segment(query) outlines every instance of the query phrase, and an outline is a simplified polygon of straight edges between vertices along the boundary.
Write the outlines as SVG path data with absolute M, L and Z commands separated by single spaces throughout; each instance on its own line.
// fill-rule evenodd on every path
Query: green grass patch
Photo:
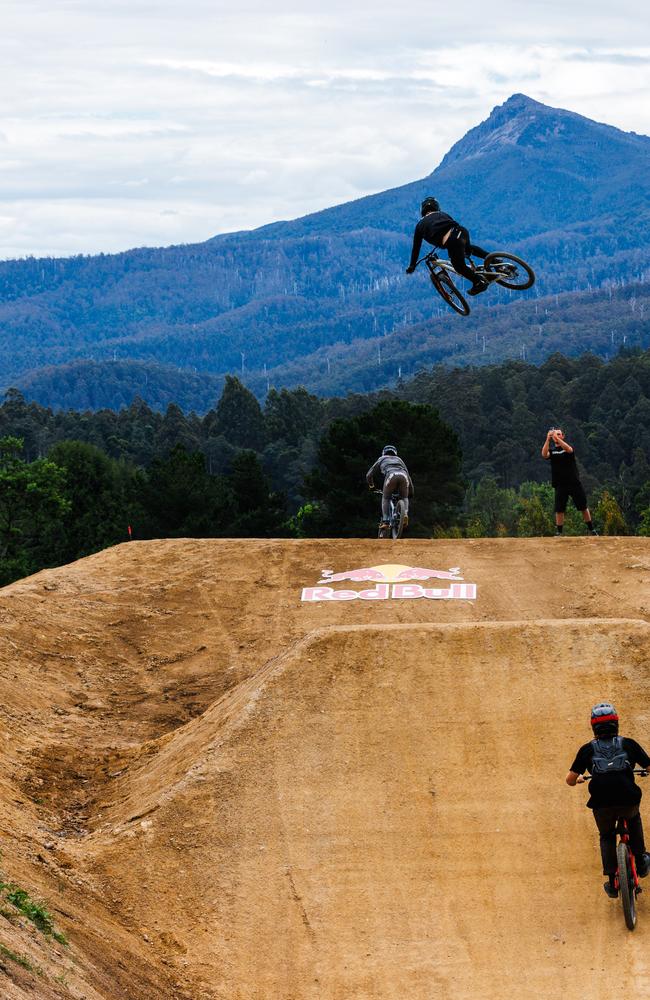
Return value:
M 42 901 L 33 900 L 25 890 L 12 883 L 0 882 L 0 890 L 5 900 L 14 906 L 16 910 L 32 923 L 45 935 L 64 945 L 68 943 L 64 934 L 56 930 L 53 918 Z
M 19 965 L 28 971 L 33 972 L 37 970 L 27 957 L 16 953 L 4 945 L 0 943 L 0 957 L 8 959 Z

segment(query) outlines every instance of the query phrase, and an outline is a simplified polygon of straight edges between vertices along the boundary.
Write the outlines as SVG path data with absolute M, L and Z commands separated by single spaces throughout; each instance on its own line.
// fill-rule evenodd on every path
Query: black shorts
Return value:
M 578 511 L 584 511 L 587 507 L 587 501 L 586 494 L 580 482 L 555 487 L 555 513 L 565 513 L 569 496 L 573 499 L 575 506 Z

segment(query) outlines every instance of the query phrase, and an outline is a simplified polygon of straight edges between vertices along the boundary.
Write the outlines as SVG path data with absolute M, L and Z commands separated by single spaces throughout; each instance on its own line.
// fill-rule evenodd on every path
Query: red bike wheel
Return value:
M 469 315 L 470 311 L 470 307 L 447 273 L 442 270 L 430 272 L 431 280 L 436 290 L 440 295 L 455 311 L 461 315 Z

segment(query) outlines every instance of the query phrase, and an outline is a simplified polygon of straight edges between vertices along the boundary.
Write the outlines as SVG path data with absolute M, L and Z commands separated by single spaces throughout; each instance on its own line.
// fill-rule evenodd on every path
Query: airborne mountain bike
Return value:
M 636 867 L 635 858 L 629 843 L 629 834 L 626 819 L 619 817 L 616 824 L 617 846 L 617 866 L 615 886 L 619 892 L 626 926 L 631 931 L 635 929 L 637 918 L 637 896 L 643 891 L 640 882 Z M 631 773 L 644 777 L 648 776 L 648 770 L 635 770 Z M 585 778 L 585 783 L 592 779 Z
M 531 287 L 535 281 L 535 274 L 530 265 L 520 258 L 508 252 L 494 252 L 488 254 L 482 264 L 474 266 L 475 274 L 489 285 L 493 283 L 512 290 L 522 291 Z M 417 261 L 416 267 L 422 262 L 427 266 L 433 286 L 448 305 L 461 315 L 469 315 L 470 307 L 466 299 L 456 286 L 451 276 L 459 276 L 450 262 L 440 259 L 435 251 L 431 251 Z
M 389 503 L 389 526 L 387 529 L 382 527 L 382 521 L 380 521 L 378 532 L 378 539 L 387 538 L 397 539 L 402 537 L 404 530 L 408 523 L 408 518 L 405 501 L 400 497 L 399 493 L 393 493 L 390 498 Z M 382 490 L 374 490 L 378 495 L 383 496 Z

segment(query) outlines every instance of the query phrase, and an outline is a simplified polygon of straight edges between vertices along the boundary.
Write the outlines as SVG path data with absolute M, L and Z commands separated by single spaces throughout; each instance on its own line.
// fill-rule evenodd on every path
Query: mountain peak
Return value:
M 531 124 L 538 141 L 543 133 L 557 134 L 557 127 L 552 124 L 552 119 L 567 116 L 573 117 L 572 113 L 551 108 L 519 92 L 511 96 L 501 105 L 494 108 L 488 118 L 472 129 L 450 149 L 443 160 L 441 166 L 446 166 L 456 161 L 466 159 L 509 146 L 531 144 Z
M 445 167 L 462 160 L 516 147 L 540 151 L 554 145 L 558 147 L 583 146 L 586 150 L 592 143 L 610 139 L 624 145 L 641 142 L 645 144 L 649 141 L 646 137 L 624 132 L 612 126 L 598 123 L 574 112 L 547 106 L 521 93 L 515 93 L 501 105 L 494 108 L 488 118 L 472 129 L 454 145 L 444 158 L 440 166 Z
M 515 93 L 508 98 L 504 103 L 493 110 L 492 115 L 499 111 L 511 113 L 518 113 L 523 110 L 536 109 L 553 110 L 542 103 L 533 99 L 522 93 Z

